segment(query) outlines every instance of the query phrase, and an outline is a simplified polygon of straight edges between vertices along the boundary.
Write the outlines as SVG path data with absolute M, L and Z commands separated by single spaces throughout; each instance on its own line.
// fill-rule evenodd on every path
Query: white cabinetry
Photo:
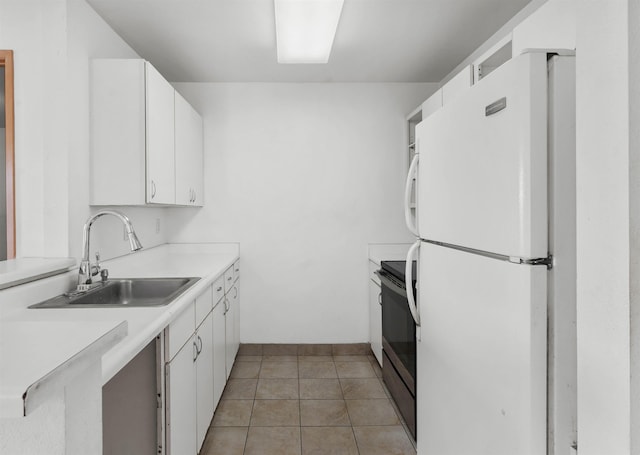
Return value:
M 95 205 L 137 205 L 154 204 L 171 205 L 175 204 L 202 205 L 202 119 L 159 73 L 151 64 L 140 59 L 96 59 L 91 61 L 91 107 L 90 126 L 91 148 L 91 173 L 90 204 Z
M 196 343 L 199 350 L 196 362 L 196 388 L 197 392 L 196 419 L 196 440 L 198 448 L 202 447 L 208 429 L 214 414 L 214 372 L 213 315 L 211 311 L 196 331 Z
M 175 166 L 176 204 L 202 206 L 204 198 L 203 187 L 203 125 L 202 118 L 180 94 L 175 92 Z
M 214 301 L 217 300 L 214 304 L 214 308 L 212 313 L 213 327 L 213 387 L 214 409 L 217 407 L 223 392 L 226 382 L 227 377 L 226 372 L 226 314 L 226 305 L 224 299 L 224 287 L 222 276 L 213 286 L 214 294 Z
M 240 337 L 239 328 L 239 323 L 240 319 L 239 308 L 239 262 L 237 262 L 224 273 L 225 285 L 225 295 L 224 299 L 225 307 L 225 322 L 226 334 L 225 338 L 226 348 L 226 376 L 229 377 L 232 368 L 239 348 Z
M 166 438 L 169 455 L 195 455 L 201 447 L 214 412 L 214 340 L 214 328 L 212 306 L 212 289 L 210 286 L 174 320 L 165 331 L 165 354 L 168 362 L 165 368 Z
M 175 121 L 174 110 L 174 89 L 149 62 L 144 62 L 146 81 L 146 178 L 147 185 L 146 203 L 175 204 L 174 147 L 175 138 L 174 125 Z
M 379 277 L 373 272 L 379 268 L 374 262 L 370 261 L 369 263 L 370 267 L 369 296 L 369 315 L 370 339 L 371 349 L 380 365 L 382 366 L 382 328 L 381 285 Z
M 195 365 L 196 355 L 195 335 L 192 335 L 178 352 L 165 367 L 166 381 L 166 434 L 168 454 L 175 455 L 193 455 L 197 453 L 195 427 L 196 429 L 196 369 Z

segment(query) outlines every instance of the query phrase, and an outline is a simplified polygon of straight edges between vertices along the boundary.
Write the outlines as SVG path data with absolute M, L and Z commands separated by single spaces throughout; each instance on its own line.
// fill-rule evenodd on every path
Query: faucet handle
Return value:
M 95 265 L 91 266 L 90 267 L 90 276 L 94 276 L 99 274 L 101 270 L 100 259 L 100 254 L 101 253 L 97 252 L 95 253 L 96 261 Z
M 107 281 L 108 280 L 108 276 L 109 274 L 108 269 L 101 269 L 100 273 L 101 279 L 101 280 L 103 283 Z

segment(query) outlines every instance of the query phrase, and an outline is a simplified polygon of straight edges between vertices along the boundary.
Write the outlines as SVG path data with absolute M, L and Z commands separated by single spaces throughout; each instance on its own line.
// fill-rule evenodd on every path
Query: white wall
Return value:
M 66 89 L 66 47 L 64 31 L 66 27 L 66 10 L 64 0 L 5 0 L 0 3 L 0 49 L 14 49 L 15 148 L 17 250 L 19 256 L 66 256 L 68 239 L 66 202 L 67 198 L 67 117 L 64 110 Z
M 629 174 L 630 192 L 630 274 L 631 342 L 631 377 L 635 379 L 631 384 L 631 453 L 640 454 L 640 383 L 637 379 L 640 375 L 640 206 L 640 39 L 640 0 L 631 0 L 629 4 L 628 22 L 629 40 L 629 86 L 630 116 L 629 120 L 630 130 L 629 159 L 630 170 Z
M 435 90 L 437 84 L 176 84 L 178 88 L 205 118 L 205 208 L 188 210 L 188 217 L 179 217 L 184 212 L 170 209 L 171 241 L 239 241 L 241 246 L 242 273 L 241 298 L 241 341 L 297 343 L 363 342 L 368 340 L 367 244 L 371 242 L 409 242 L 411 238 L 403 223 L 402 195 L 407 163 L 402 144 L 406 143 L 405 116 Z
M 630 445 L 630 298 L 629 199 L 629 124 L 628 7 L 627 0 L 590 0 L 582 2 L 577 10 L 577 258 L 578 415 L 578 446 L 580 455 L 630 454 Z
M 137 57 L 134 51 L 82 0 L 3 0 L 0 4 L 0 48 L 14 50 L 15 82 L 17 256 L 77 256 L 81 254 L 82 238 L 81 229 L 87 217 L 95 211 L 88 207 L 89 177 L 89 107 L 88 62 L 91 57 Z M 143 243 L 146 247 L 165 242 L 164 228 L 159 235 L 155 233 L 156 218 L 164 225 L 164 209 L 122 208 L 131 217 Z M 121 228 L 116 221 L 103 219 L 96 223 L 93 237 L 104 258 L 128 252 Z

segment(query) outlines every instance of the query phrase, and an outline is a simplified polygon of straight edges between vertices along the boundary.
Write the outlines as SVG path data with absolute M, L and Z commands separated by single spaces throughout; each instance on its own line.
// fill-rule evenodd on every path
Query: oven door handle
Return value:
M 406 290 L 397 284 L 389 278 L 389 274 L 383 270 L 377 270 L 373 273 L 380 277 L 382 283 L 385 287 L 399 295 L 404 298 L 407 298 L 407 294 Z

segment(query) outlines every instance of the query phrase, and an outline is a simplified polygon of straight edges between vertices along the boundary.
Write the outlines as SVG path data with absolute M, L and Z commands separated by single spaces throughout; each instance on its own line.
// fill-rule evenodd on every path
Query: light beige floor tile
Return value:
M 214 427 L 210 428 L 200 453 L 200 455 L 243 455 L 246 441 L 248 427 Z
M 238 355 L 236 358 L 236 362 L 249 362 L 253 361 L 254 362 L 258 362 L 262 361 L 263 357 L 259 355 L 250 355 L 242 356 Z
M 230 378 L 225 387 L 222 399 L 255 399 L 257 379 L 238 379 Z
M 301 378 L 299 381 L 300 391 L 300 399 L 342 399 L 343 397 L 342 391 L 338 379 L 305 379 Z
M 335 362 L 338 375 L 339 378 L 376 378 L 375 372 L 368 361 L 362 362 L 339 362 Z
M 299 397 L 298 379 L 258 379 L 257 390 L 255 397 L 257 399 L 298 399 Z
M 251 417 L 250 426 L 300 426 L 300 415 L 299 400 L 274 400 L 255 400 Z
M 299 344 L 298 347 L 298 356 L 314 356 L 321 355 L 328 356 L 332 355 L 332 344 Z
M 379 399 L 388 398 L 378 378 L 345 378 L 340 380 L 343 393 L 345 399 Z
M 382 370 L 380 365 L 377 360 L 378 359 L 373 358 L 370 362 L 376 376 L 376 377 L 381 378 L 382 376 Z
M 304 427 L 301 429 L 302 441 L 302 455 L 358 455 L 358 451 L 353 432 L 352 427 Z
M 257 378 L 261 367 L 261 362 L 236 362 L 231 371 L 230 378 L 246 379 L 253 379 Z
M 333 356 L 329 355 L 306 355 L 302 356 L 298 356 L 298 361 L 302 363 L 307 362 L 333 362 Z
M 243 356 L 261 356 L 263 353 L 263 344 L 241 344 L 239 348 L 238 355 Z
M 368 356 L 364 355 L 339 355 L 337 356 L 333 356 L 333 360 L 337 362 L 369 362 L 369 360 Z
M 350 426 L 351 424 L 344 400 L 301 400 L 300 404 L 301 426 Z
M 244 455 L 301 455 L 301 448 L 300 427 L 251 427 L 249 430 Z
M 230 426 L 248 426 L 250 421 L 253 405 L 253 400 L 221 400 L 216 410 L 212 424 L 214 427 L 221 426 L 227 427 Z
M 400 421 L 388 399 L 365 399 L 363 400 L 347 400 L 347 406 L 350 418 L 354 426 L 381 425 L 400 425 Z
M 300 374 L 300 378 L 310 379 L 333 378 L 337 378 L 336 368 L 334 362 L 300 362 L 298 366 Z
M 287 362 L 263 361 L 261 369 L 259 374 L 259 378 L 271 379 L 280 378 L 298 378 L 298 362 Z
M 297 362 L 298 360 L 298 356 L 296 355 L 264 355 L 262 360 L 270 362 L 274 361 L 279 362 Z
M 349 355 L 367 355 L 371 349 L 369 343 L 355 343 L 353 344 L 336 344 L 332 345 L 332 353 L 334 356 Z
M 416 453 L 404 430 L 401 426 L 368 426 L 366 427 L 355 427 L 353 428 L 360 453 L 360 455 L 415 455 Z
M 290 355 L 297 356 L 298 352 L 297 344 L 263 344 L 263 355 Z

